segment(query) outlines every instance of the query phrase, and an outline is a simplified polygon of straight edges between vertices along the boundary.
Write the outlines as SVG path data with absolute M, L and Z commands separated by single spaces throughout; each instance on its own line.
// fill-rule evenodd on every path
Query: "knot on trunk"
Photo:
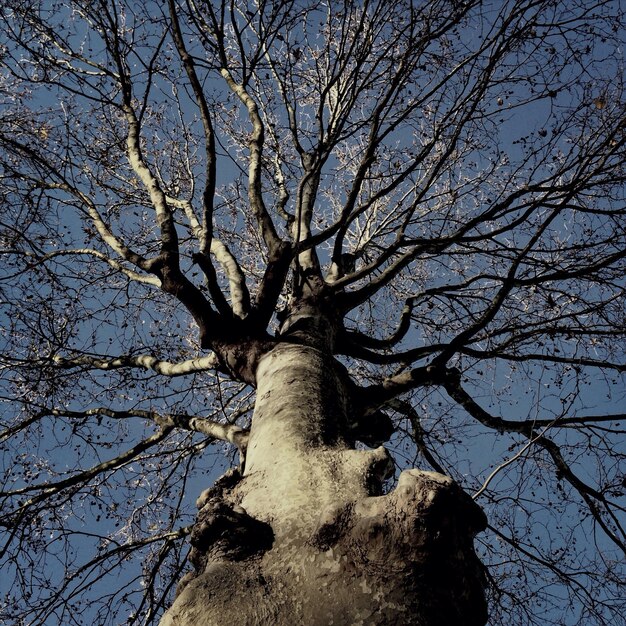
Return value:
M 223 499 L 225 494 L 229 493 L 242 479 L 241 469 L 236 467 L 228 470 L 219 478 L 215 482 L 212 486 L 204 490 L 196 500 L 196 508 L 201 510 L 209 500 L 217 498 Z
M 482 625 L 486 620 L 486 604 L 484 596 L 485 579 L 484 570 L 474 551 L 473 540 L 476 534 L 486 528 L 487 521 L 483 512 L 465 492 L 450 478 L 441 474 L 417 470 L 402 471 L 395 491 L 383 496 L 369 497 L 324 512 L 317 531 L 310 543 L 319 549 L 345 555 L 346 568 L 374 576 L 388 576 L 399 584 L 401 578 L 404 591 L 413 593 L 427 604 L 420 610 L 441 616 L 441 624 L 460 623 Z M 456 598 L 455 603 L 450 604 L 450 597 Z
M 369 413 L 360 413 L 353 410 L 353 419 L 349 426 L 349 434 L 351 438 L 356 441 L 360 441 L 370 447 L 378 447 L 390 440 L 395 431 L 394 425 L 390 417 L 382 411 L 377 410 Z
M 408 549 L 414 552 L 420 545 L 438 543 L 449 548 L 452 541 L 470 545 L 476 534 L 486 528 L 487 520 L 481 508 L 450 478 L 442 474 L 418 470 L 408 470 L 401 473 L 396 489 L 387 495 L 367 498 L 324 512 L 317 532 L 313 542 L 320 548 L 327 549 L 340 543 L 370 545 L 369 552 L 378 550 L 378 544 L 371 545 L 372 535 L 380 534 L 389 545 L 382 550 L 381 556 L 383 560 L 390 550 L 404 554 Z
M 209 562 L 220 561 L 240 561 L 268 550 L 272 547 L 274 537 L 271 526 L 252 517 L 240 506 L 228 503 L 220 498 L 211 498 L 200 510 L 190 538 L 192 548 L 190 552 L 189 559 L 199 573 L 203 572 Z

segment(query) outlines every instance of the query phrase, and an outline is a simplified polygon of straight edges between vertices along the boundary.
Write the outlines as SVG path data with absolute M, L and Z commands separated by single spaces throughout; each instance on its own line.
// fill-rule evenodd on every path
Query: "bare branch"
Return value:
M 29 269 L 40 264 L 44 264 L 48 261 L 58 257 L 79 255 L 84 255 L 93 257 L 103 261 L 111 267 L 133 281 L 152 285 L 157 287 L 161 287 L 161 281 L 157 276 L 140 274 L 127 268 L 118 261 L 97 250 L 88 248 L 79 248 L 77 249 L 67 249 L 50 252 L 40 257 L 32 253 L 26 252 L 18 252 L 29 258 L 33 259 L 28 264 Z
M 212 298 L 218 309 L 223 315 L 227 316 L 233 313 L 239 318 L 244 319 L 250 311 L 250 297 L 246 282 L 244 273 L 235 256 L 223 241 L 211 235 L 209 251 L 216 258 L 229 282 L 231 301 L 230 308 L 227 304 L 216 280 L 215 271 L 206 254 L 200 253 L 196 254 L 192 257 L 202 269 L 206 277 Z M 168 202 L 173 206 L 179 206 L 183 209 L 189 221 L 192 231 L 201 243 L 201 249 L 205 236 L 204 232 L 206 229 L 201 226 L 195 215 L 191 202 L 187 200 L 180 200 L 168 197 Z
M 236 95 L 247 109 L 253 128 L 249 144 L 250 153 L 248 169 L 248 195 L 251 209 L 255 215 L 261 235 L 270 253 L 275 253 L 282 243 L 275 229 L 273 222 L 266 209 L 261 188 L 262 153 L 264 140 L 264 126 L 258 111 L 258 106 L 242 84 L 236 82 L 226 66 L 221 69 L 221 73 L 229 87 Z
M 177 363 L 168 362 L 149 355 L 128 355 L 111 358 L 94 357 L 85 355 L 74 357 L 63 357 L 56 354 L 52 359 L 54 363 L 60 367 L 68 369 L 78 367 L 90 369 L 110 370 L 133 367 L 153 371 L 162 375 L 174 377 L 192 373 L 213 370 L 218 367 L 218 360 L 215 354 L 188 360 Z
M 558 423 L 556 419 L 543 427 L 539 435 L 534 434 L 538 424 L 533 420 L 514 422 L 493 416 L 479 406 L 461 386 L 460 381 L 460 371 L 449 369 L 444 379 L 444 386 L 449 395 L 456 401 L 473 417 L 484 425 L 502 432 L 517 432 L 525 434 L 531 440 L 513 458 L 505 463 L 502 467 L 519 458 L 524 451 L 528 449 L 533 442 L 547 450 L 554 462 L 558 477 L 564 478 L 575 488 L 587 505 L 594 518 L 609 538 L 626 554 L 626 533 L 610 507 L 624 508 L 608 502 L 603 493 L 591 487 L 577 477 L 561 454 L 558 445 L 545 436 L 545 431 Z M 617 530 L 622 536 L 618 536 L 603 517 L 597 505 L 596 501 L 605 507 L 606 512 Z M 492 475 L 475 496 L 484 492 Z
M 250 431 L 230 423 L 223 423 L 200 416 L 177 413 L 161 414 L 156 411 L 136 409 L 128 410 L 115 410 L 108 408 L 100 407 L 79 411 L 74 411 L 63 409 L 45 409 L 38 412 L 37 419 L 45 415 L 57 417 L 63 416 L 75 419 L 82 419 L 92 416 L 104 416 L 115 419 L 126 419 L 136 417 L 152 420 L 163 430 L 169 430 L 176 428 L 201 433 L 215 439 L 231 443 L 238 447 L 243 458 L 244 457 Z M 0 433 L 0 440 L 5 438 L 5 433 Z

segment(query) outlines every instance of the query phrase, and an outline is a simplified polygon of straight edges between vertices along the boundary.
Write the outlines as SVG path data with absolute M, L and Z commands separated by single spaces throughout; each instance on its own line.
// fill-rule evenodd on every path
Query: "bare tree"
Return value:
M 0 616 L 6 624 L 353 624 L 479 625 L 494 624 L 623 624 L 624 607 L 624 396 L 625 183 L 624 16 L 618 0 L 247 1 L 7 0 L 1 9 L 0 224 L 2 328 L 2 441 Z M 200 496 L 195 522 L 194 489 L 231 465 L 231 469 Z

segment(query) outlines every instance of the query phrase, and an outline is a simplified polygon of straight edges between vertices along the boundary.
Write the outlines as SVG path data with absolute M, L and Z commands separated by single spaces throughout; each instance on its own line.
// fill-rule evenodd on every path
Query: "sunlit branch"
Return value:
M 140 125 L 134 110 L 130 104 L 125 104 L 124 108 L 129 128 L 127 139 L 127 149 L 129 162 L 148 193 L 155 211 L 157 224 L 161 232 L 162 252 L 167 253 L 163 260 L 166 264 L 172 264 L 177 268 L 178 260 L 178 238 L 171 212 L 167 204 L 166 196 L 156 178 L 152 173 L 143 158 L 140 146 Z
M 229 87 L 246 107 L 253 126 L 253 130 L 249 143 L 248 192 L 250 207 L 257 221 L 261 235 L 269 251 L 273 254 L 282 244 L 271 218 L 268 213 L 264 203 L 261 188 L 262 154 L 264 139 L 264 126 L 258 111 L 258 105 L 248 93 L 243 85 L 237 82 L 225 65 L 221 70 L 222 76 Z
M 126 138 L 127 158 L 134 172 L 143 185 L 150 198 L 155 213 L 157 226 L 160 232 L 161 250 L 156 262 L 149 269 L 162 280 L 162 290 L 173 295 L 188 309 L 199 328 L 201 347 L 208 348 L 212 338 L 219 325 L 219 321 L 200 290 L 185 277 L 180 270 L 179 261 L 179 247 L 178 236 L 171 209 L 168 205 L 166 195 L 144 158 L 141 145 L 141 123 L 133 105 L 132 84 L 123 58 L 116 45 L 112 51 L 120 74 L 120 85 L 123 97 L 122 108 L 128 127 Z
M 229 280 L 233 313 L 242 319 L 249 311 L 249 297 L 244 276 L 238 263 L 223 242 L 213 239 L 213 209 L 216 180 L 216 160 L 215 137 L 211 115 L 206 98 L 195 68 L 194 60 L 187 50 L 181 30 L 177 12 L 174 1 L 168 0 L 173 37 L 178 52 L 192 87 L 196 102 L 200 110 L 205 140 L 205 166 L 206 180 L 203 192 L 203 217 L 202 226 L 196 223 L 192 226 L 199 240 L 199 253 L 193 257 L 207 278 L 210 293 L 219 312 L 227 316 L 230 310 L 223 296 L 209 254 L 214 255 L 224 270 Z M 189 205 L 184 207 L 189 218 L 193 211 Z
M 475 500 L 481 496 L 489 486 L 493 479 L 508 466 L 510 465 L 520 458 L 538 439 L 542 437 L 545 432 L 550 426 L 552 424 L 548 424 L 542 431 L 524 444 L 514 455 L 498 465 L 489 475 L 484 481 L 482 485 L 471 497 Z M 557 422 L 554 419 L 552 423 Z
M 210 247 L 209 252 L 216 258 L 229 282 L 231 301 L 230 306 L 226 301 L 218 284 L 214 269 L 210 260 L 205 254 L 201 253 L 193 255 L 193 260 L 199 265 L 206 277 L 211 297 L 219 312 L 227 316 L 233 313 L 238 317 L 243 319 L 250 311 L 250 297 L 243 272 L 235 256 L 224 242 L 212 236 L 210 240 Z M 194 212 L 190 201 L 176 199 L 168 197 L 168 202 L 173 206 L 178 206 L 183 209 L 188 220 L 192 231 L 201 243 L 203 239 L 203 228 L 200 224 Z
M 114 55 L 120 74 L 120 85 L 122 89 L 123 99 L 122 107 L 128 127 L 126 138 L 127 159 L 129 163 L 148 194 L 155 212 L 156 222 L 161 234 L 161 262 L 170 269 L 177 269 L 179 257 L 178 239 L 172 213 L 167 203 L 166 196 L 159 182 L 144 159 L 141 144 L 141 123 L 133 105 L 132 84 L 120 52 L 115 48 Z M 118 34 L 114 34 L 116 41 Z
M 122 242 L 119 238 L 114 235 L 102 219 L 94 203 L 81 191 L 71 186 L 67 183 L 63 183 L 57 187 L 71 193 L 82 201 L 87 207 L 88 214 L 103 242 L 123 258 L 133 263 L 148 272 L 152 272 L 156 259 L 146 259 L 132 250 Z
M 82 255 L 91 256 L 103 261 L 115 270 L 121 273 L 128 278 L 134 281 L 159 287 L 161 286 L 161 281 L 157 276 L 140 274 L 139 273 L 129 269 L 116 260 L 97 250 L 88 248 L 80 248 L 76 249 L 68 249 L 51 252 L 38 256 L 28 252 L 19 251 L 19 253 L 33 260 L 28 263 L 28 270 L 57 257 L 67 256 Z
M 234 314 L 243 319 L 250 312 L 250 295 L 246 283 L 244 274 L 236 258 L 222 241 L 213 237 L 211 240 L 210 253 L 214 256 L 222 268 L 229 282 L 232 309 Z M 202 269 L 207 273 L 202 264 Z
M 280 146 L 277 139 L 276 154 L 273 160 L 274 164 L 274 177 L 278 190 L 278 196 L 275 208 L 277 214 L 283 218 L 288 228 L 290 228 L 296 218 L 293 215 L 287 212 L 286 207 L 290 197 L 290 195 L 283 171 L 282 170 L 282 162 L 280 150 Z
M 51 161 L 40 154 L 31 147 L 16 141 L 12 138 L 2 134 L 2 141 L 7 144 L 33 161 L 47 173 L 53 180 L 30 178 L 37 188 L 64 191 L 80 201 L 103 242 L 123 259 L 148 272 L 152 271 L 155 259 L 147 259 L 133 251 L 114 235 L 102 218 L 95 204 L 89 196 L 70 183 L 62 173 L 52 165 Z M 26 178 L 23 174 L 15 172 L 21 178 Z
M 149 355 L 138 355 L 134 356 L 126 355 L 113 358 L 103 358 L 84 355 L 73 357 L 64 357 L 56 355 L 51 359 L 57 366 L 68 369 L 77 367 L 102 370 L 112 370 L 124 368 L 138 368 L 150 370 L 162 375 L 175 377 L 192 373 L 213 370 L 218 367 L 218 360 L 215 354 L 175 363 L 159 359 Z
M 224 47 L 223 34 L 223 14 L 219 21 L 212 9 L 209 9 L 213 33 L 216 39 L 217 51 L 221 65 L 220 72 L 228 86 L 246 108 L 252 129 L 248 143 L 249 152 L 248 163 L 248 197 L 250 208 L 255 219 L 261 236 L 269 252 L 266 269 L 257 293 L 253 314 L 248 321 L 254 328 L 264 328 L 269 321 L 287 275 L 291 253 L 291 247 L 281 240 L 277 233 L 273 222 L 264 203 L 261 183 L 262 171 L 262 155 L 264 146 L 265 128 L 255 100 L 249 93 L 244 82 L 238 82 L 229 68 L 229 61 Z M 262 49 L 257 52 L 262 56 Z
M 61 409 L 53 409 L 42 411 L 37 415 L 63 416 L 75 419 L 80 419 L 95 415 L 104 416 L 115 419 L 123 419 L 137 417 L 153 420 L 161 429 L 168 430 L 178 428 L 203 434 L 215 439 L 235 444 L 244 459 L 249 435 L 248 430 L 231 423 L 223 423 L 199 416 L 176 413 L 168 413 L 162 414 L 155 411 L 135 409 L 126 411 L 100 407 L 81 411 L 73 411 Z M 0 432 L 0 440 L 5 435 Z
M 0 432 L 0 443 L 3 443 L 19 432 L 25 430 L 49 413 L 46 411 L 42 411 L 30 416 L 26 419 L 11 426 Z
M 239 450 L 242 457 L 246 457 L 245 456 L 249 435 L 249 431 L 233 424 L 225 424 L 197 416 L 193 416 L 178 414 L 168 414 L 154 418 L 161 427 L 175 427 L 197 432 L 208 436 L 212 438 L 228 442 L 234 444 Z

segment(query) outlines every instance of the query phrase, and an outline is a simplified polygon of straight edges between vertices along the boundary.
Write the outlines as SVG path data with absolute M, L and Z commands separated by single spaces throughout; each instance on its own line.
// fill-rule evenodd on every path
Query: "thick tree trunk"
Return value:
M 257 372 L 257 397 L 244 474 L 234 473 L 203 494 L 199 502 L 200 511 L 192 537 L 192 561 L 197 571 L 180 585 L 178 598 L 162 620 L 161 626 L 257 625 L 399 624 L 431 626 L 479 626 L 486 622 L 482 569 L 472 547 L 473 536 L 485 526 L 484 514 L 448 477 L 436 473 L 414 470 L 402 472 L 396 490 L 384 496 L 380 484 L 394 467 L 386 449 L 355 450 L 350 441 L 350 392 L 346 372 L 325 350 L 297 343 L 280 343 L 260 360 Z

